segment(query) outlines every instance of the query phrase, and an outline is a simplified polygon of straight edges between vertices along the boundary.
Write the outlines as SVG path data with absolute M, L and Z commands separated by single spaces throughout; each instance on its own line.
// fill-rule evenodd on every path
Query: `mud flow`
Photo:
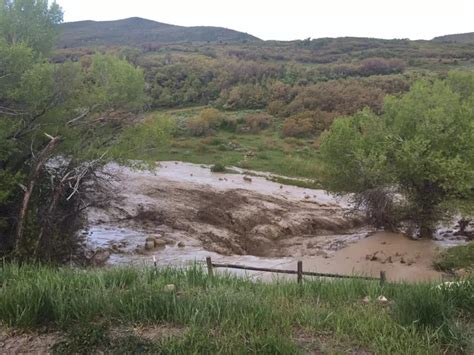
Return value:
M 411 245 L 408 239 L 397 235 L 389 237 L 385 234 L 370 236 L 374 231 L 367 226 L 362 216 L 352 213 L 347 199 L 338 199 L 322 190 L 315 190 L 283 185 L 269 181 L 264 174 L 260 176 L 210 172 L 210 167 L 178 162 L 163 162 L 155 171 L 136 170 L 114 164 L 106 165 L 104 174 L 111 177 L 106 192 L 90 195 L 94 206 L 88 213 L 89 227 L 86 233 L 89 247 L 96 251 L 93 258 L 99 263 L 118 264 L 142 263 L 149 264 L 155 262 L 160 265 L 182 265 L 195 261 L 202 262 L 208 255 L 217 261 L 269 267 L 293 267 L 297 259 L 303 259 L 307 270 L 322 270 L 329 272 L 375 274 L 382 268 L 392 270 L 397 277 L 414 279 L 440 277 L 438 273 L 430 269 L 428 259 L 432 258 L 437 246 L 434 241 L 426 241 L 430 245 L 421 244 Z M 421 268 L 427 272 L 413 273 L 414 268 Z M 411 252 L 419 248 L 420 253 L 412 256 Z M 374 258 L 367 256 L 376 253 Z

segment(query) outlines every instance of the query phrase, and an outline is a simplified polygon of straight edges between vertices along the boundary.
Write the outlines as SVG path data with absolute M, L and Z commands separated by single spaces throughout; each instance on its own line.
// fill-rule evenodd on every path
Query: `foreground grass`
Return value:
M 390 283 L 382 288 L 375 282 L 306 280 L 303 286 L 290 282 L 259 283 L 229 276 L 210 278 L 198 266 L 185 270 L 165 269 L 159 270 L 132 268 L 101 270 L 83 270 L 28 266 L 5 266 L 0 273 L 0 321 L 11 327 L 33 329 L 45 327 L 65 332 L 66 338 L 54 347 L 60 353 L 104 351 L 114 353 L 146 352 L 171 354 L 194 353 L 274 353 L 286 354 L 312 351 L 343 352 L 360 349 L 381 354 L 408 354 L 465 353 L 472 351 L 472 332 L 474 308 L 474 288 L 472 283 L 465 283 L 458 287 L 439 290 L 428 284 L 407 285 Z M 163 337 L 155 341 L 146 340 L 130 333 L 117 337 L 111 336 L 111 330 L 121 327 L 160 325 L 173 325 L 183 330 L 178 336 Z M 389 299 L 390 304 L 381 304 L 375 301 L 367 303 L 361 301 L 366 295 L 374 299 L 382 294 Z M 177 286 L 177 292 L 165 292 L 164 286 L 171 283 Z

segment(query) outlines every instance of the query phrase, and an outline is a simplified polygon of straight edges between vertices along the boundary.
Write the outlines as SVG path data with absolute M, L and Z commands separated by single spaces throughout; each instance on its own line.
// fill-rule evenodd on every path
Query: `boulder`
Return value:
M 163 247 L 167 245 L 167 241 L 165 240 L 159 239 L 155 239 L 154 243 L 155 247 Z
M 107 261 L 110 257 L 111 255 L 110 251 L 100 249 L 95 252 L 90 261 L 93 266 L 103 266 Z
M 155 241 L 149 240 L 151 241 L 147 241 L 145 244 L 145 249 L 148 250 L 153 250 L 155 247 Z

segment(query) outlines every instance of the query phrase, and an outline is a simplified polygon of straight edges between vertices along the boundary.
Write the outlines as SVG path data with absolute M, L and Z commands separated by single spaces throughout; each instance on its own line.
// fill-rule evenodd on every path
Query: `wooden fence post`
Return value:
M 213 267 L 211 257 L 207 257 L 206 260 L 208 272 L 208 275 L 211 277 L 213 277 Z
M 383 286 L 384 286 L 384 285 L 386 281 L 386 272 L 384 271 L 380 271 L 380 285 Z
M 303 263 L 302 261 L 298 261 L 297 266 L 297 281 L 298 283 L 302 283 L 303 277 Z

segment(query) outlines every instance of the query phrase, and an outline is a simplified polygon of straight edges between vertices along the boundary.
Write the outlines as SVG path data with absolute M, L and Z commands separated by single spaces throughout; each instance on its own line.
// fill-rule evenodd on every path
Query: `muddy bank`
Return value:
M 91 248 L 102 250 L 100 257 L 110 264 L 153 263 L 154 258 L 159 265 L 181 265 L 195 261 L 202 261 L 209 255 L 216 261 L 268 267 L 296 267 L 296 259 L 303 259 L 306 270 L 349 274 L 353 273 L 377 276 L 380 270 L 387 271 L 390 279 L 420 280 L 441 278 L 441 274 L 431 269 L 431 263 L 439 245 L 434 241 L 413 241 L 402 236 L 383 233 L 374 234 L 366 224 L 362 216 L 352 213 L 347 200 L 335 198 L 324 191 L 283 185 L 269 181 L 263 176 L 249 176 L 240 174 L 212 173 L 208 167 L 178 162 L 165 162 L 155 171 L 140 171 L 112 164 L 107 165 L 104 172 L 111 177 L 110 185 L 103 195 L 91 194 L 91 200 L 96 204 L 89 211 L 88 243 Z

